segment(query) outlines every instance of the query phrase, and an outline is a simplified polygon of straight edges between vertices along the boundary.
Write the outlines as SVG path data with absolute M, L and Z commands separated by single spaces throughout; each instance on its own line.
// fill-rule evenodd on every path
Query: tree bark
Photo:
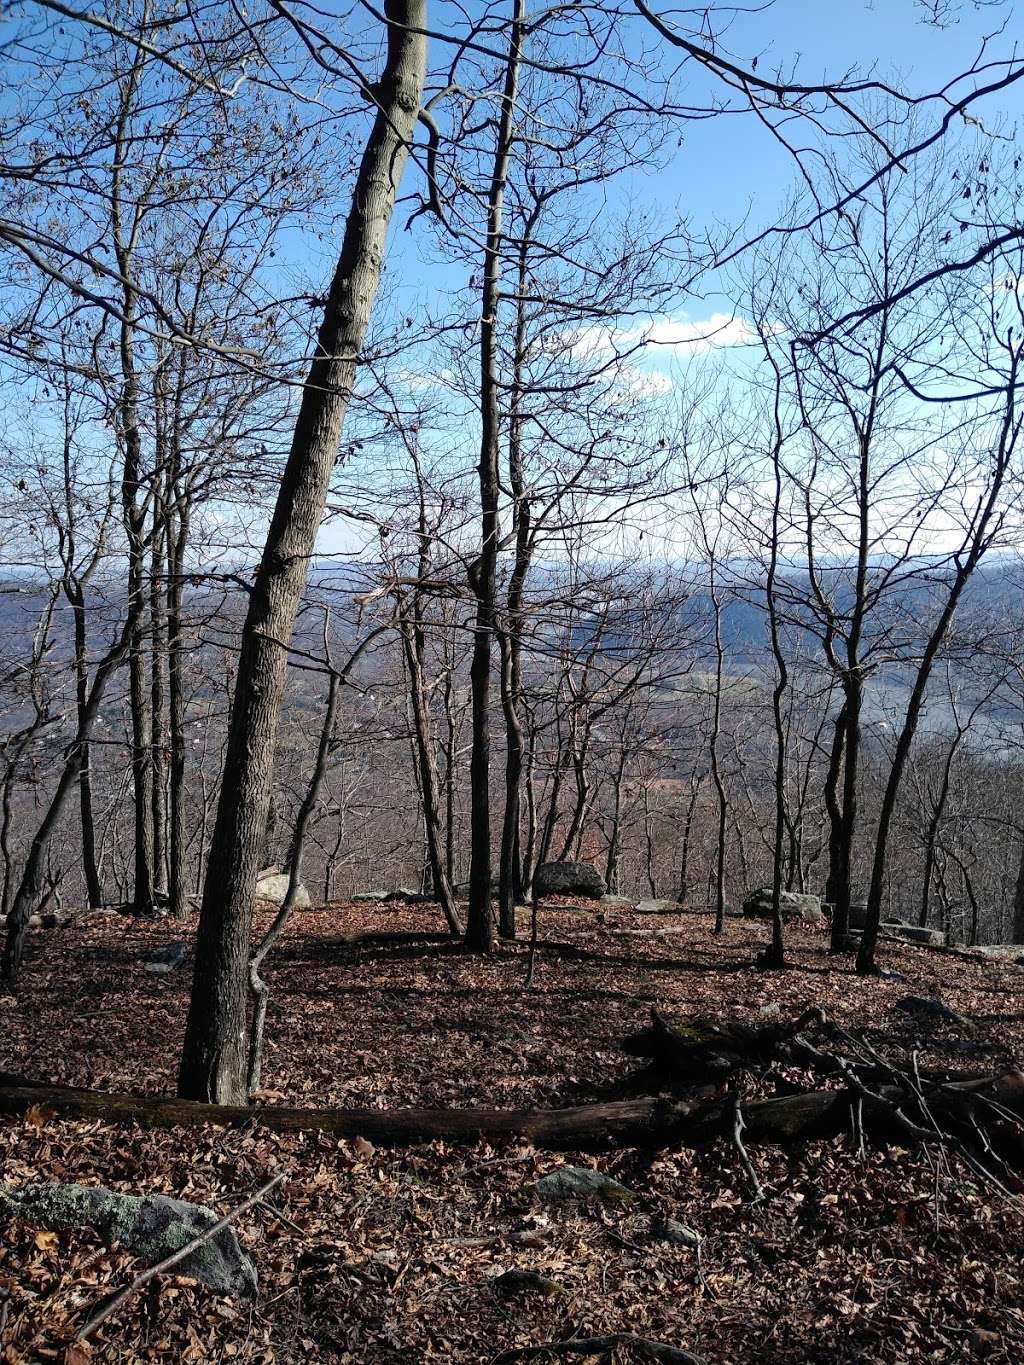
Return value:
M 78 777 L 83 869 L 89 906 L 96 909 L 103 904 L 102 886 L 98 867 L 92 786 L 91 745 L 87 739 L 81 745 Z M 83 732 L 88 696 L 88 667 L 85 595 L 80 582 L 76 580 L 73 585 L 69 582 L 66 590 L 72 610 L 74 638 L 77 728 Z
M 168 528 L 168 571 L 166 611 L 167 651 L 167 696 L 170 758 L 168 792 L 168 889 L 170 912 L 175 920 L 184 921 L 188 916 L 185 857 L 186 847 L 184 823 L 185 779 L 185 707 L 183 674 L 184 652 L 183 629 L 183 586 L 184 552 L 188 534 L 187 514 L 182 507 L 170 518 Z
M 487 233 L 484 251 L 480 338 L 481 439 L 478 472 L 481 519 L 481 550 L 470 568 L 469 581 L 477 603 L 470 674 L 472 711 L 471 784 L 471 848 L 466 943 L 471 950 L 488 954 L 494 947 L 494 926 L 491 900 L 490 737 L 491 656 L 497 623 L 496 588 L 499 529 L 499 453 L 500 423 L 497 366 L 497 330 L 503 232 L 503 208 L 513 130 L 525 1 L 515 0 L 491 180 L 487 200 Z
M 362 156 L 344 236 L 265 547 L 251 590 L 242 639 L 223 775 L 197 933 L 195 972 L 179 1073 L 179 1089 L 182 1097 L 229 1102 L 244 1101 L 246 1086 L 246 1006 L 253 897 L 272 781 L 277 728 L 286 677 L 287 655 L 282 643 L 290 640 L 321 518 L 367 325 L 380 282 L 387 233 L 420 106 L 426 59 L 426 0 L 387 0 L 387 58 L 381 78 L 371 89 L 377 112 Z
M 422 482 L 419 478 L 419 550 L 416 585 L 412 588 L 408 606 L 399 595 L 397 605 L 400 633 L 409 681 L 409 699 L 413 721 L 413 742 L 432 895 L 436 898 L 454 935 L 461 936 L 465 930 L 456 909 L 453 888 L 448 876 L 441 826 L 439 781 L 433 724 L 426 682 L 426 646 L 421 583 L 427 578 L 431 567 L 430 543 Z
M 167 819 L 166 706 L 165 671 L 167 640 L 167 626 L 165 614 L 166 544 L 167 525 L 165 511 L 160 508 L 160 525 L 155 526 L 151 553 L 150 610 L 151 632 L 150 679 L 151 820 L 153 835 L 152 884 L 154 902 L 167 903 Z

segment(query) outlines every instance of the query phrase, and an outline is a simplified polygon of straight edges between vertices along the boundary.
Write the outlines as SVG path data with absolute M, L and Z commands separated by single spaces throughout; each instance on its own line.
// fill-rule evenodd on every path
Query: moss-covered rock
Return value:
M 150 1266 L 163 1260 L 217 1223 L 218 1216 L 205 1206 L 160 1195 L 134 1196 L 101 1187 L 76 1184 L 43 1183 L 18 1187 L 0 1186 L 0 1224 L 17 1219 L 31 1226 L 54 1231 L 91 1227 L 106 1245 L 120 1247 Z M 256 1297 L 257 1285 L 255 1266 L 239 1245 L 233 1229 L 228 1227 L 215 1234 L 174 1267 L 174 1272 L 192 1277 L 216 1292 L 249 1299 Z

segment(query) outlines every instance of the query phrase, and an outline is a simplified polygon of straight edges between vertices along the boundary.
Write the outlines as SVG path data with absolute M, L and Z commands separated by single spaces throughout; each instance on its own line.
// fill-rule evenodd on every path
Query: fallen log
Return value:
M 18 1116 L 40 1105 L 62 1116 L 165 1127 L 258 1124 L 274 1131 L 321 1131 L 337 1137 L 363 1137 L 382 1145 L 401 1146 L 439 1140 L 458 1143 L 523 1138 L 544 1149 L 597 1150 L 618 1147 L 704 1146 L 732 1133 L 735 1119 L 733 1101 L 700 1099 L 673 1101 L 652 1097 L 555 1109 L 500 1110 L 473 1108 L 379 1110 L 215 1105 L 161 1096 L 145 1096 L 30 1082 L 17 1077 L 0 1076 L 0 1113 Z M 875 1096 L 852 1096 L 848 1089 L 827 1089 L 752 1101 L 743 1105 L 744 1141 L 781 1145 L 848 1132 L 852 1098 L 862 1105 L 865 1132 L 880 1138 L 907 1138 L 906 1123 L 893 1112 L 912 1113 L 905 1091 L 897 1085 L 880 1088 Z M 926 1092 L 931 1118 L 947 1115 L 957 1118 L 976 1096 L 1018 1121 L 1024 1120 L 1024 1074 L 1013 1071 L 931 1087 Z

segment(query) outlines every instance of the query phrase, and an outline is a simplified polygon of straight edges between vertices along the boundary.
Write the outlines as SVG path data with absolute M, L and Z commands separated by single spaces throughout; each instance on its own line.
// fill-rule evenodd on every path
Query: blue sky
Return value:
M 935 92 L 976 61 L 985 35 L 992 36 L 987 60 L 1012 58 L 1021 8 L 1012 3 L 958 4 L 955 21 L 941 27 L 924 22 L 925 12 L 914 0 L 836 0 L 831 4 L 805 0 L 780 0 L 738 15 L 723 46 L 746 68 L 756 56 L 758 74 L 810 83 L 838 79 L 854 70 L 860 78 L 874 77 L 917 97 Z M 621 176 L 610 192 L 610 211 L 628 215 L 633 205 L 659 208 L 667 220 L 685 215 L 694 229 L 743 223 L 742 240 L 775 221 L 798 181 L 794 162 L 749 113 L 684 125 L 681 145 L 666 170 Z M 391 306 L 415 318 L 439 312 L 444 292 L 467 281 L 469 268 L 441 265 L 421 220 L 411 235 L 402 230 L 407 214 L 399 213 L 387 270 Z M 732 307 L 729 280 L 710 278 L 700 297 L 679 298 L 670 318 L 658 321 L 663 334 L 684 340 L 683 346 L 658 348 L 637 363 L 645 374 L 664 375 L 666 385 L 694 351 L 685 338 L 710 318 L 720 326 Z M 1024 127 L 1024 83 L 972 107 L 988 129 L 1011 137 Z M 695 103 L 705 101 L 712 84 L 691 66 L 684 97 Z M 936 101 L 921 110 L 919 136 L 937 125 L 944 107 Z M 443 28 L 446 0 L 437 0 L 433 23 Z M 477 437 L 471 422 L 463 431 L 468 453 Z M 744 367 L 743 353 L 731 350 L 728 363 Z M 410 167 L 405 192 L 412 190 L 420 174 Z M 959 119 L 951 131 L 955 137 L 966 130 Z M 667 15 L 669 0 L 651 6 Z M 732 337 L 743 340 L 742 325 L 732 328 Z M 957 86 L 958 96 L 967 92 L 970 83 Z M 978 83 L 995 79 L 989 72 Z
M 1011 0 L 954 0 L 955 20 L 941 27 L 924 22 L 925 12 L 917 0 L 780 0 L 760 6 L 755 0 L 749 11 L 737 14 L 723 45 L 745 65 L 756 56 L 760 75 L 780 69 L 793 78 L 810 82 L 840 76 L 853 68 L 919 95 L 935 91 L 974 61 L 986 35 L 991 36 L 990 58 L 1011 56 L 1020 26 L 1020 7 Z M 620 177 L 612 191 L 613 204 L 659 204 L 667 214 L 685 214 L 694 226 L 748 223 L 749 228 L 771 222 L 797 181 L 793 162 L 750 115 L 718 118 L 684 127 L 682 144 L 666 171 Z M 389 273 L 390 285 L 401 292 L 403 309 L 427 301 L 439 286 L 456 283 L 451 271 L 440 266 L 421 233 L 406 234 L 397 229 Z M 1012 134 L 1024 125 L 1024 85 L 1023 81 L 974 109 L 988 126 Z M 706 317 L 722 308 L 722 299 L 691 300 L 686 311 L 691 319 Z M 936 103 L 921 112 L 927 128 L 941 116 Z M 435 8 L 433 22 L 443 28 L 444 3 Z M 694 84 L 686 95 L 698 100 L 708 92 Z M 668 0 L 659 0 L 651 8 L 669 15 Z M 467 13 L 479 7 L 470 2 Z

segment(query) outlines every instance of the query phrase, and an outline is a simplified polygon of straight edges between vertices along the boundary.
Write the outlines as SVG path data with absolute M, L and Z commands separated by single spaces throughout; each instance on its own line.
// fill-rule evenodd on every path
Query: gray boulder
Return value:
M 568 1166 L 552 1172 L 538 1180 L 534 1188 L 540 1198 L 553 1201 L 565 1201 L 595 1199 L 614 1204 L 627 1204 L 633 1202 L 637 1195 L 613 1178 L 588 1168 Z
M 578 896 L 596 899 L 602 899 L 606 890 L 604 878 L 592 863 L 567 861 L 542 863 L 534 873 L 534 889 L 537 896 L 554 895 Z
M 91 1227 L 106 1245 L 120 1247 L 148 1265 L 155 1265 L 219 1222 L 218 1216 L 205 1206 L 160 1195 L 136 1196 L 119 1193 L 101 1186 L 49 1183 L 18 1187 L 0 1186 L 0 1223 L 18 1219 L 32 1226 L 54 1231 Z M 217 1233 L 173 1267 L 173 1273 L 191 1276 L 218 1293 L 249 1299 L 257 1297 L 257 1278 L 254 1264 L 242 1250 L 230 1226 Z
M 256 897 L 278 905 L 283 903 L 288 888 L 289 876 L 287 869 L 274 867 L 263 870 L 258 876 L 255 891 Z M 309 894 L 305 887 L 299 884 L 294 903 L 295 908 L 309 908 L 311 903 Z
M 824 917 L 820 898 L 813 895 L 783 891 L 780 898 L 780 907 L 783 919 L 787 921 L 797 919 L 809 923 L 823 923 Z M 771 887 L 761 887 L 751 892 L 743 903 L 742 909 L 744 917 L 763 918 L 771 918 L 772 912 L 773 892 Z
M 157 975 L 169 974 L 181 966 L 187 956 L 187 945 L 181 941 L 175 941 L 168 944 L 156 953 L 146 964 L 145 971 Z
M 942 930 L 912 926 L 904 926 L 900 932 L 900 936 L 910 942 L 923 944 L 931 946 L 942 947 L 946 946 L 947 940 L 946 934 Z
M 678 912 L 680 908 L 677 901 L 665 899 L 642 899 L 635 906 L 636 913 L 645 914 L 665 914 Z

